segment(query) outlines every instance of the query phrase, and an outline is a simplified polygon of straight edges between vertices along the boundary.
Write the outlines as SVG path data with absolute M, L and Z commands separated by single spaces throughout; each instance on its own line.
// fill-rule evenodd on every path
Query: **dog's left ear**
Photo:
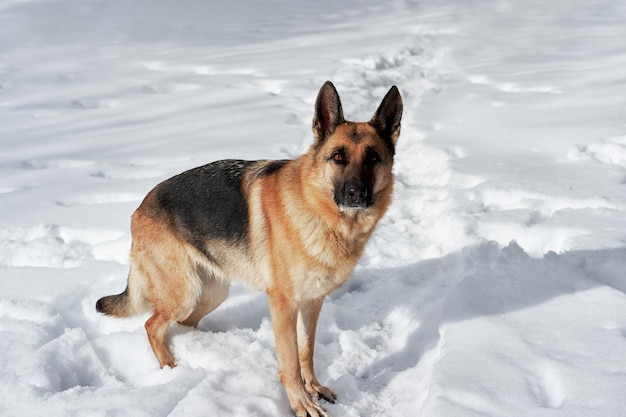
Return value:
M 403 108 L 402 98 L 396 86 L 392 86 L 383 99 L 371 120 L 370 123 L 376 130 L 379 135 L 393 151 L 400 133 L 400 127 Z
M 315 105 L 315 111 L 312 128 L 314 133 L 317 144 L 321 144 L 325 139 L 333 133 L 337 126 L 345 122 L 343 114 L 342 107 L 339 96 L 334 86 L 330 81 L 326 81 L 319 91 Z

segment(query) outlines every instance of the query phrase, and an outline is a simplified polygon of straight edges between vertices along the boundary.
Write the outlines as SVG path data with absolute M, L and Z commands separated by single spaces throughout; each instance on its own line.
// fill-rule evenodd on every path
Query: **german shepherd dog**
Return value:
M 403 107 L 400 94 L 395 85 L 390 89 L 369 122 L 345 121 L 339 95 L 331 82 L 325 82 L 317 96 L 313 121 L 314 142 L 307 152 L 294 160 L 222 160 L 184 172 L 161 183 L 149 192 L 132 217 L 132 243 L 127 287 L 121 294 L 103 297 L 96 304 L 97 311 L 111 316 L 124 317 L 153 310 L 145 325 L 150 344 L 161 366 L 175 367 L 175 360 L 166 343 L 166 331 L 173 321 L 195 328 L 203 316 L 214 310 L 226 299 L 231 281 L 267 291 L 282 381 L 291 406 L 298 417 L 328 416 L 317 401 L 320 397 L 333 403 L 337 395 L 319 382 L 314 372 L 313 357 L 317 321 L 324 298 L 347 281 L 376 225 L 390 204 L 393 184 L 392 167 Z

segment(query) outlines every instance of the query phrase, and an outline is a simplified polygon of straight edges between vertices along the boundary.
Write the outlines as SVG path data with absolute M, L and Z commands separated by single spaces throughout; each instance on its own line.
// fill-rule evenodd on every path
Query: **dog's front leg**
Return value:
M 298 314 L 298 320 L 297 333 L 299 353 L 299 361 L 301 369 L 301 374 L 305 384 L 305 389 L 315 398 L 322 398 L 329 402 L 334 403 L 337 397 L 335 393 L 328 388 L 321 385 L 315 375 L 313 358 L 317 323 L 324 299 L 324 296 L 320 298 L 306 301 L 301 303 Z
M 280 368 L 280 377 L 286 391 L 291 407 L 298 417 L 328 417 L 326 411 L 312 399 L 305 387 L 301 374 L 298 351 L 297 328 L 298 307 L 295 302 L 284 294 L 278 289 L 268 289 L 270 311 L 276 342 L 276 346 Z

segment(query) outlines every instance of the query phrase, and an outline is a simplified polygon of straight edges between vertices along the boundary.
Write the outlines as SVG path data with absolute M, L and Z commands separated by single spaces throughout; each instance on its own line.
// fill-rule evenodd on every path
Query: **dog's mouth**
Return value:
M 338 205 L 339 211 L 340 213 L 348 215 L 354 215 L 363 212 L 367 212 L 370 210 L 371 206 L 366 207 L 362 206 L 352 206 Z

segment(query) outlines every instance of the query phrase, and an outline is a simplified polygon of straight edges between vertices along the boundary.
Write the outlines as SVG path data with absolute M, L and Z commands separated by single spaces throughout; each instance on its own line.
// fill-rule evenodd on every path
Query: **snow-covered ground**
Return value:
M 234 287 L 227 302 L 200 323 L 201 332 L 173 324 L 169 336 L 179 367 L 160 370 L 142 326 L 146 316 L 121 320 L 99 316 L 93 308 L 98 297 L 123 290 L 126 281 L 130 215 L 147 191 L 163 179 L 194 166 L 229 157 L 253 159 L 293 157 L 309 147 L 313 100 L 327 78 L 337 85 L 347 118 L 367 120 L 390 85 L 397 84 L 405 101 L 405 113 L 396 164 L 397 184 L 394 201 L 351 280 L 327 300 L 322 312 L 315 352 L 319 379 L 340 394 L 337 404 L 324 404 L 331 416 L 577 416 L 618 417 L 626 410 L 626 5 L 625 1 L 360 1 L 269 1 L 61 0 L 52 2 L 1 2 L 0 16 L 0 416 L 290 416 L 289 404 L 278 379 L 273 336 L 264 294 Z

